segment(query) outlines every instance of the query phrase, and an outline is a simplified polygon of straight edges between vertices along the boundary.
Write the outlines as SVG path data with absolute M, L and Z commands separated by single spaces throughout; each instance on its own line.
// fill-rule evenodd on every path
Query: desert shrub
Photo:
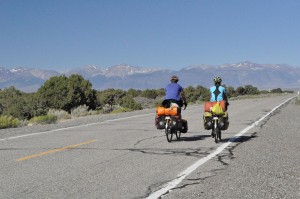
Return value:
M 97 115 L 102 113 L 101 110 L 89 110 L 88 113 L 90 115 Z
M 88 107 L 86 105 L 82 105 L 80 106 L 79 106 L 71 110 L 71 116 L 74 117 L 79 117 L 89 115 Z
M 10 86 L 12 87 L 5 88 L 5 89 L 0 91 L 0 114 L 5 115 L 13 116 L 15 118 L 24 118 L 23 115 L 25 105 L 26 107 L 25 97 L 29 94 L 26 94 L 15 88 L 16 87 Z
M 271 92 L 274 93 L 282 93 L 283 92 L 281 88 L 275 88 L 277 89 L 272 89 Z
M 133 100 L 138 104 L 140 104 L 141 108 L 144 109 L 153 108 L 157 106 L 155 105 L 160 103 L 160 105 L 163 100 L 164 99 L 151 99 L 143 97 L 135 97 Z M 131 107 L 126 107 L 129 108 Z
M 122 107 L 127 108 L 133 110 L 139 110 L 143 109 L 142 105 L 141 104 L 136 102 L 133 98 L 129 96 L 125 96 L 124 98 L 123 96 L 122 102 L 120 104 Z
M 56 76 L 52 77 L 46 81 L 42 87 L 36 92 L 37 99 L 45 105 L 45 108 L 49 108 L 63 110 L 70 112 L 74 108 L 79 106 L 85 104 L 92 108 L 96 108 L 96 91 L 92 89 L 92 85 L 89 81 L 84 79 L 82 76 L 73 74 L 69 77 L 63 76 L 65 75 L 60 76 Z
M 142 91 L 141 90 L 129 89 L 126 94 L 128 96 L 132 97 L 132 98 L 136 97 L 140 95 Z
M 19 120 L 18 127 L 23 127 L 28 126 L 29 121 L 26 119 L 24 120 Z
M 114 105 L 112 106 L 106 105 L 102 108 L 101 113 L 105 114 L 114 113 L 128 112 L 133 110 L 132 109 L 120 106 L 121 105 Z
M 57 120 L 60 120 L 58 121 L 62 120 L 71 119 L 71 116 L 67 111 L 54 109 L 49 109 L 48 114 L 49 115 L 53 115 L 57 117 Z
M 228 98 L 235 97 L 238 95 L 237 93 L 232 86 L 228 86 L 227 88 L 226 86 L 227 96 Z
M 141 96 L 147 98 L 151 99 L 155 99 L 158 95 L 155 89 L 147 89 L 143 91 L 142 90 Z
M 19 122 L 19 120 L 18 119 L 11 116 L 0 116 L 0 129 L 9 128 L 14 128 L 18 126 Z
M 126 92 L 122 90 L 118 89 L 108 89 L 106 90 L 97 92 L 97 103 L 101 105 L 103 107 L 107 105 L 111 106 L 111 109 L 113 105 L 121 104 L 119 103 L 121 102 L 123 97 L 126 95 Z
M 51 124 L 56 122 L 57 120 L 57 116 L 53 115 L 46 115 L 42 116 L 38 116 L 34 117 L 31 119 L 30 119 L 29 123 L 32 124 Z
M 112 110 L 113 112 L 113 107 L 107 104 L 106 104 L 102 107 L 101 112 L 101 113 L 106 114 L 111 112 Z

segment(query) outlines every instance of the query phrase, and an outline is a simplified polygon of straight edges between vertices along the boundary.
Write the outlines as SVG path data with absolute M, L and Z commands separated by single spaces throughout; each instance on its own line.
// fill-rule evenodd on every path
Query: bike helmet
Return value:
M 178 82 L 179 80 L 179 78 L 175 75 L 174 75 L 169 79 L 172 81 Z
M 222 80 L 220 77 L 215 77 L 213 80 L 215 84 L 221 84 Z

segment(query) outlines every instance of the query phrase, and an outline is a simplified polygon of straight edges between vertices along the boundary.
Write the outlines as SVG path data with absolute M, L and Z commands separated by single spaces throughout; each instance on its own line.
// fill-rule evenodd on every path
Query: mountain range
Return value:
M 53 76 L 79 74 L 92 83 L 94 89 L 98 90 L 102 90 L 110 88 L 121 89 L 127 90 L 131 88 L 136 89 L 153 89 L 164 88 L 169 82 L 169 76 L 176 75 L 180 78 L 179 82 L 183 87 L 200 85 L 205 87 L 209 87 L 213 84 L 212 79 L 216 76 L 220 76 L 223 80 L 223 84 L 235 87 L 249 85 L 255 86 L 260 89 L 271 89 L 275 88 L 290 89 L 295 89 L 300 88 L 300 67 L 296 67 L 284 64 L 259 64 L 246 61 L 233 64 L 225 64 L 217 66 L 205 65 L 194 65 L 183 68 L 179 70 L 174 70 L 158 68 L 149 68 L 136 66 L 132 66 L 125 64 L 118 65 L 107 68 L 89 65 L 66 72 L 60 72 L 53 70 L 46 70 L 35 68 L 28 68 L 20 67 L 8 68 L 0 67 L 0 87 L 1 89 L 13 86 L 18 89 L 25 92 L 36 92 L 44 83 L 48 79 Z

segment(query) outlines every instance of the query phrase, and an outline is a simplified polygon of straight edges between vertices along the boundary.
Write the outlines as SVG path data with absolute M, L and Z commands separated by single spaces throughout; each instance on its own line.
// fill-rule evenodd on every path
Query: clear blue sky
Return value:
M 14 66 L 27 67 L 34 67 L 46 69 L 62 69 L 66 70 L 87 65 L 96 65 L 102 67 L 107 67 L 124 63 L 135 66 L 168 68 L 176 70 L 193 64 L 204 64 L 219 65 L 225 63 L 236 63 L 242 61 L 251 61 L 257 63 L 289 64 L 295 66 L 300 66 L 300 0 L 0 0 L 0 66 L 9 68 Z

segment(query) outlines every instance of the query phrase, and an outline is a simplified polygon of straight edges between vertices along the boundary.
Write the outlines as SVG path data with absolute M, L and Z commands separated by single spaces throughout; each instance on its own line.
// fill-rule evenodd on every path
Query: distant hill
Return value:
M 72 74 L 79 74 L 92 83 L 94 89 L 101 90 L 109 88 L 124 89 L 126 90 L 131 88 L 136 89 L 154 89 L 163 88 L 168 83 L 171 75 L 178 75 L 180 79 L 179 83 L 184 87 L 200 85 L 206 87 L 211 86 L 213 77 L 220 76 L 223 80 L 224 85 L 236 87 L 247 85 L 252 85 L 261 89 L 266 89 L 281 88 L 285 89 L 300 88 L 300 68 L 288 65 L 276 64 L 259 64 L 246 61 L 233 64 L 226 64 L 218 66 L 202 65 L 195 65 L 186 67 L 176 71 L 157 68 L 149 68 L 125 65 L 118 65 L 108 68 L 103 68 L 89 65 L 69 71 L 65 73 L 60 73 L 53 70 L 45 70 L 34 68 L 13 68 L 9 69 L 0 67 L 0 88 L 2 89 L 10 86 L 14 86 L 18 89 L 27 92 L 35 92 L 48 79 L 53 76 L 64 75 L 68 76 Z

